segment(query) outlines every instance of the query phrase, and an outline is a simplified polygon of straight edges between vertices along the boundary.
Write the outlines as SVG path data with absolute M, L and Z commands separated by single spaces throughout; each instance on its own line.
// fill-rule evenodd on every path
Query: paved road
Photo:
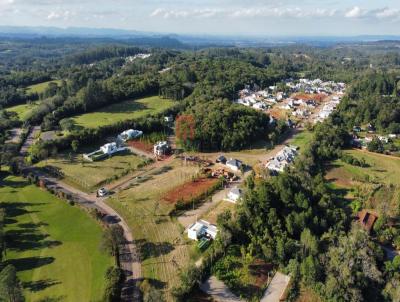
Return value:
M 265 293 L 260 302 L 277 302 L 281 301 L 281 299 L 290 281 L 290 277 L 289 276 L 279 272 L 277 272 L 274 276 Z
M 214 300 L 218 302 L 245 302 L 241 300 L 241 299 L 234 295 L 224 283 L 216 278 L 215 276 L 212 276 L 205 281 L 205 282 L 200 285 L 201 290 L 213 297 L 213 301 Z

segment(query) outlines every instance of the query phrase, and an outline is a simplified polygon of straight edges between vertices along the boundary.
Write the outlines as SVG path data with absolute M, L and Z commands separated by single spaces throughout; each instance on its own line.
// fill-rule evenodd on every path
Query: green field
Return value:
M 304 130 L 294 135 L 292 139 L 290 140 L 290 144 L 293 145 L 297 146 L 301 149 L 299 150 L 304 150 L 304 149 L 307 145 L 311 141 L 313 136 L 313 132 L 306 130 Z
M 131 153 L 116 155 L 106 159 L 94 162 L 86 162 L 82 160 L 82 155 L 77 155 L 64 153 L 52 158 L 48 159 L 37 164 L 38 167 L 50 166 L 59 169 L 64 175 L 64 181 L 71 185 L 87 192 L 92 191 L 101 186 L 104 181 L 114 176 L 118 178 L 128 171 L 132 171 L 137 169 L 138 165 L 143 163 L 145 160 L 143 157 L 137 156 Z
M 39 102 L 33 102 L 35 103 L 27 104 L 23 104 L 14 106 L 7 108 L 7 111 L 18 113 L 17 114 L 20 120 L 25 120 L 27 117 L 30 111 L 36 107 L 38 103 Z
M 385 155 L 376 153 L 366 152 L 359 150 L 346 150 L 344 152 L 358 159 L 364 158 L 369 167 L 360 167 L 351 165 L 339 160 L 333 161 L 333 168 L 328 172 L 327 177 L 331 179 L 335 179 L 337 184 L 344 187 L 350 187 L 353 180 L 367 180 L 387 184 L 391 184 L 400 185 L 400 158 Z
M 60 80 L 51 80 L 53 81 L 48 81 L 36 84 L 35 85 L 31 85 L 26 88 L 26 91 L 28 94 L 33 93 L 37 93 L 39 94 L 44 92 L 50 83 L 55 83 L 58 85 L 60 85 L 62 81 Z
M 22 178 L 7 176 L 0 181 L 0 203 L 6 210 L 6 224 L 5 228 L 7 244 L 7 251 L 5 258 L 16 267 L 24 288 L 24 293 L 27 301 L 97 301 L 101 299 L 105 284 L 104 279 L 106 269 L 113 264 L 113 259 L 99 250 L 99 245 L 102 232 L 100 225 L 91 218 L 87 213 L 75 206 L 71 206 L 50 194 L 32 185 L 28 185 Z
M 95 112 L 88 113 L 76 116 L 73 119 L 77 125 L 88 128 L 93 128 L 113 124 L 120 121 L 130 120 L 146 116 L 148 115 L 160 113 L 173 106 L 174 102 L 171 100 L 162 99 L 156 96 L 135 100 L 130 100 L 100 108 Z

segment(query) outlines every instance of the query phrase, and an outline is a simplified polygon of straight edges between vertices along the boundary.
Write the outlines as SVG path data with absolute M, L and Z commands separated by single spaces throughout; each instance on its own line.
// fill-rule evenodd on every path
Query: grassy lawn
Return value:
M 81 155 L 73 154 L 63 153 L 56 156 L 58 157 L 48 159 L 37 164 L 38 167 L 53 167 L 62 172 L 65 181 L 73 186 L 88 192 L 94 190 L 103 185 L 105 181 L 113 177 L 116 179 L 124 175 L 128 172 L 137 169 L 138 165 L 143 164 L 146 159 L 131 153 L 116 155 L 106 159 L 94 162 L 84 162 Z
M 99 245 L 102 232 L 101 226 L 97 223 L 85 212 L 77 207 L 71 206 L 50 194 L 32 185 L 28 185 L 22 178 L 8 176 L 0 181 L 0 203 L 6 210 L 6 229 L 7 253 L 4 257 L 17 268 L 18 274 L 23 283 L 25 296 L 27 301 L 96 301 L 101 298 L 105 284 L 104 277 L 106 269 L 113 264 L 113 259 L 99 250 Z
M 88 128 L 93 128 L 113 124 L 120 121 L 135 119 L 152 114 L 157 114 L 173 106 L 174 102 L 171 100 L 162 99 L 156 96 L 135 100 L 130 100 L 100 108 L 95 112 L 88 113 L 76 116 L 73 119 L 77 125 Z
M 173 301 L 169 290 L 179 281 L 178 274 L 181 268 L 187 265 L 190 261 L 189 256 L 190 244 L 187 243 L 186 236 L 183 231 L 178 222 L 170 218 L 168 214 L 174 206 L 162 201 L 162 198 L 166 192 L 188 181 L 196 173 L 198 168 L 193 166 L 183 166 L 180 160 L 169 159 L 168 168 L 155 168 L 149 171 L 136 183 L 106 201 L 122 215 L 132 229 L 135 241 L 141 248 L 143 276 L 158 282 L 165 292 L 168 301 Z
M 206 212 L 201 218 L 202 219 L 207 221 L 213 224 L 217 224 L 217 219 L 219 217 L 217 216 L 229 210 L 233 216 L 236 210 L 236 204 L 233 203 L 228 201 L 223 200 L 218 203 L 213 207 Z
M 327 177 L 329 179 L 334 179 L 336 184 L 343 187 L 351 187 L 351 182 L 354 180 L 367 180 L 387 184 L 391 184 L 400 185 L 400 158 L 397 158 L 375 153 L 366 152 L 359 150 L 346 150 L 344 152 L 358 159 L 364 158 L 369 167 L 361 167 L 355 166 L 345 163 L 340 160 L 333 161 L 333 168 L 328 172 Z
M 29 86 L 26 88 L 26 92 L 29 94 L 30 93 L 37 93 L 39 94 L 44 92 L 50 83 L 55 83 L 58 85 L 60 85 L 62 81 L 60 80 L 54 80 L 50 81 L 44 82 Z
M 28 115 L 29 112 L 36 107 L 38 103 L 36 102 L 29 104 L 23 104 L 10 107 L 6 109 L 8 111 L 17 113 L 18 116 L 20 120 L 25 120 Z
M 293 145 L 297 146 L 301 149 L 299 150 L 303 150 L 311 140 L 313 136 L 313 132 L 306 130 L 303 131 L 298 133 L 299 134 L 294 135 L 293 139 L 290 140 L 290 144 Z

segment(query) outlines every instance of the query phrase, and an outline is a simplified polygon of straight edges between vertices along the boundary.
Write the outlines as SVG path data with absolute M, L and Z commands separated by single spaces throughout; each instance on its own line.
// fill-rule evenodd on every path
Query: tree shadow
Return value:
M 151 286 L 157 289 L 162 290 L 160 289 L 165 289 L 167 285 L 167 283 L 156 279 L 150 278 L 146 278 L 146 280 L 148 280 Z
M 37 292 L 45 289 L 50 287 L 61 283 L 62 282 L 52 279 L 43 279 L 45 280 L 33 281 L 23 282 L 23 287 L 28 289 L 33 292 Z
M 8 263 L 13 265 L 15 267 L 18 272 L 31 270 L 34 269 L 53 263 L 55 261 L 55 257 L 25 257 L 27 258 L 13 259 L 7 260 Z
M 63 244 L 59 241 L 55 240 L 45 240 L 50 236 L 47 234 L 39 234 L 29 229 L 19 229 L 17 230 L 10 230 L 5 233 L 5 237 L 7 244 L 7 248 L 11 250 L 19 251 L 34 250 L 45 248 L 51 248 Z
M 144 260 L 151 258 L 159 257 L 159 256 L 168 254 L 169 253 L 174 250 L 174 246 L 171 243 L 167 242 L 162 242 L 158 243 L 150 242 L 144 240 L 138 245 L 140 251 L 141 259 Z
M 66 297 L 67 296 L 60 296 L 56 297 L 46 297 L 42 298 L 39 300 L 36 301 L 38 302 L 57 302 L 64 301 Z

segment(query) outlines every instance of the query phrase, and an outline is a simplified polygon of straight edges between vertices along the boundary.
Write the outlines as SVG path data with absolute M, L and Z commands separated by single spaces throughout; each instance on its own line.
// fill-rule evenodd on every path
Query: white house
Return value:
M 241 198 L 242 194 L 242 190 L 236 187 L 230 190 L 227 195 L 227 201 L 229 201 L 233 203 L 235 203 Z
M 120 151 L 115 142 L 111 142 L 113 143 L 108 143 L 100 147 L 100 150 L 105 154 L 106 154 L 110 155 L 119 151 Z
M 230 158 L 232 159 L 230 159 L 226 162 L 226 166 L 230 169 L 234 171 L 239 171 L 242 165 L 242 162 L 238 160 L 234 159 Z
M 209 237 L 213 239 L 215 239 L 217 235 L 218 231 L 217 227 L 215 225 L 211 224 L 208 222 L 203 220 L 199 220 L 192 224 L 188 229 L 188 238 L 196 241 L 203 237 Z
M 118 137 L 119 138 L 123 141 L 125 141 L 137 138 L 143 135 L 143 132 L 139 130 L 129 129 L 127 130 L 122 132 Z

